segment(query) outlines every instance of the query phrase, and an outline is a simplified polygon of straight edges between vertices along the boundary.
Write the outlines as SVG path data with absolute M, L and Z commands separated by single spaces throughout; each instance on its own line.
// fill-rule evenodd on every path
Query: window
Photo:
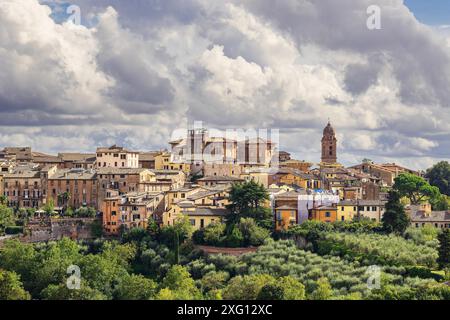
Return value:
M 344 211 L 344 207 L 341 207 L 341 211 Z
M 377 209 L 377 207 L 376 206 L 372 206 L 372 211 L 376 211 Z
M 116 216 L 116 211 L 112 211 L 111 214 L 112 216 Z
M 195 226 L 196 224 L 196 223 L 195 219 L 191 219 L 189 220 L 192 226 Z
M 114 154 L 113 157 L 119 157 L 119 154 Z
M 126 154 L 121 154 L 120 157 L 123 161 L 124 160 L 126 159 Z
M 325 217 L 329 218 L 330 216 L 331 218 L 331 213 L 330 212 L 326 212 L 325 215 Z
M 345 217 L 343 216 L 341 216 L 341 221 L 345 221 Z

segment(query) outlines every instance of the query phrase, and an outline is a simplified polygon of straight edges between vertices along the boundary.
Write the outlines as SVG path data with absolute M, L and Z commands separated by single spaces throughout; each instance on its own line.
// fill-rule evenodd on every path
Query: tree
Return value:
M 29 293 L 24 290 L 22 282 L 20 280 L 20 276 L 14 272 L 12 272 L 0 269 L 0 300 L 29 300 L 31 297 Z
M 52 198 L 50 198 L 46 203 L 42 209 L 47 215 L 48 216 L 53 216 L 54 214 L 54 202 Z
M 441 196 L 439 188 L 432 186 L 423 178 L 413 174 L 403 173 L 395 178 L 395 182 L 393 188 L 399 192 L 400 197 L 406 197 L 410 200 L 411 204 L 416 205 L 421 203 L 426 200 L 433 201 Z
M 202 279 L 201 278 L 201 283 L 203 290 L 208 291 L 218 289 L 222 289 L 225 287 L 226 283 L 229 278 L 229 273 L 224 271 L 211 271 L 204 275 Z
M 310 296 L 309 299 L 312 300 L 328 300 L 332 297 L 333 293 L 332 287 L 331 286 L 327 278 L 319 278 L 316 283 L 317 287 L 316 288 Z
M 263 244 L 264 240 L 270 236 L 270 232 L 266 229 L 259 227 L 252 218 L 241 218 L 237 226 L 241 232 L 243 239 L 243 245 L 246 246 L 250 245 L 257 246 Z
M 117 287 L 115 295 L 117 299 L 122 300 L 148 300 L 154 297 L 157 288 L 157 284 L 152 280 L 148 279 L 141 275 L 127 275 L 121 279 L 121 281 Z
M 284 294 L 283 299 L 286 300 L 304 300 L 305 298 L 305 286 L 299 281 L 295 278 L 291 276 L 286 276 L 278 279 L 277 281 L 282 288 L 283 288 Z
M 163 288 L 157 293 L 154 299 L 157 300 L 176 300 L 177 297 L 176 296 L 174 292 L 168 288 Z
M 3 195 L 0 195 L 0 205 L 4 205 L 6 206 L 8 202 L 8 200 L 7 196 Z
M 14 240 L 5 241 L 4 245 L 0 253 L 0 267 L 9 271 L 13 271 L 20 275 L 25 287 L 29 292 L 32 287 L 33 289 L 34 282 L 34 278 L 33 273 L 37 266 L 37 253 L 32 244 L 25 244 L 16 239 L 12 239 Z
M 388 201 L 385 206 L 385 212 L 382 219 L 383 228 L 388 232 L 394 232 L 402 234 L 404 233 L 410 222 L 409 218 L 406 213 L 403 206 L 400 201 L 400 193 L 394 190 L 389 192 Z
M 162 288 L 166 288 L 172 291 L 174 296 L 178 300 L 195 300 L 201 298 L 201 293 L 195 285 L 195 283 L 191 276 L 185 267 L 178 265 L 173 265 L 167 273 L 162 282 Z
M 230 203 L 229 208 L 231 212 L 227 218 L 227 223 L 231 225 L 238 222 L 241 217 L 256 217 L 261 214 L 261 209 L 264 216 L 265 212 L 261 207 L 262 203 L 270 199 L 267 191 L 263 185 L 252 180 L 243 183 L 235 184 L 232 187 L 229 194 L 229 199 Z
M 210 245 L 220 245 L 223 240 L 224 235 L 226 227 L 226 225 L 222 223 L 218 222 L 219 223 L 215 223 L 211 224 L 205 228 L 203 234 L 203 238 L 204 242 Z
M 69 289 L 65 283 L 59 284 L 60 285 L 52 284 L 50 285 L 41 292 L 41 297 L 46 300 L 107 300 L 107 297 L 101 292 L 86 285 L 82 281 L 80 289 Z
M 233 278 L 229 281 L 227 287 L 223 291 L 223 298 L 226 300 L 256 300 L 262 288 L 266 285 L 275 283 L 275 279 L 273 276 L 266 274 L 255 274 L 251 275 L 238 276 Z
M 449 197 L 445 195 L 440 195 L 442 196 L 438 197 L 437 198 L 430 201 L 432 206 L 433 210 L 438 211 L 444 211 L 448 210 L 450 206 L 449 203 L 450 199 Z
M 62 205 L 64 209 L 64 212 L 67 207 L 67 205 L 71 198 L 71 194 L 70 193 L 66 191 L 66 192 L 60 194 L 59 193 L 57 197 L 58 199 L 58 205 Z
M 284 289 L 278 284 L 272 283 L 274 284 L 267 284 L 262 287 L 257 297 L 257 300 L 283 300 L 284 296 Z
M 450 196 L 450 163 L 446 161 L 441 161 L 433 166 L 433 167 L 428 169 L 425 175 L 431 185 L 438 187 L 441 193 Z
M 450 268 L 450 229 L 444 229 L 438 236 L 439 243 L 439 247 L 438 252 L 439 252 L 438 263 L 440 268 L 443 269 Z
M 4 233 L 5 228 L 8 226 L 14 225 L 14 211 L 10 208 L 4 205 L 0 205 L 0 235 Z

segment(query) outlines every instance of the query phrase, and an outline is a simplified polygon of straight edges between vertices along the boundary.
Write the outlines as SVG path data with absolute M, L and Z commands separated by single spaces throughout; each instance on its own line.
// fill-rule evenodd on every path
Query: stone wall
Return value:
M 99 221 L 98 219 L 90 218 L 66 218 L 64 219 L 54 219 L 42 221 L 33 221 L 28 224 L 26 234 L 23 238 L 24 241 L 29 242 L 41 242 L 62 239 L 64 236 L 72 239 L 90 239 L 94 238 L 91 231 L 93 223 Z

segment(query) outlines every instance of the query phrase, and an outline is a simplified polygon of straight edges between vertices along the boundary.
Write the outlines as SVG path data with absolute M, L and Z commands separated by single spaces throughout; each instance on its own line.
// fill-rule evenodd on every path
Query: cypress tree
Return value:
M 385 207 L 386 209 L 382 219 L 383 226 L 386 231 L 391 233 L 393 232 L 403 234 L 410 222 L 409 218 L 405 211 L 404 207 L 400 201 L 400 196 L 399 191 L 393 190 L 389 192 L 388 202 L 387 202 Z
M 437 261 L 441 269 L 450 268 L 450 229 L 444 229 L 442 233 L 438 235 L 439 245 L 440 243 L 438 251 L 439 255 L 439 256 Z

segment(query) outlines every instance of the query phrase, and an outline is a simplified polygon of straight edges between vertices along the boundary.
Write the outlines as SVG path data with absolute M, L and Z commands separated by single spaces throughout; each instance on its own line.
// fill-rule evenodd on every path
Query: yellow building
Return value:
M 329 223 L 337 221 L 337 207 L 333 206 L 320 206 L 311 210 L 311 218 L 312 220 L 324 222 Z
M 163 217 L 163 221 L 164 225 L 173 225 L 177 219 L 183 216 L 187 216 L 192 226 L 196 230 L 204 228 L 213 223 L 221 222 L 225 217 L 228 213 L 227 209 L 223 208 L 200 206 L 195 205 L 192 201 L 185 200 L 173 205 L 169 211 L 165 213 Z
M 187 163 L 179 163 L 171 162 L 171 154 L 167 152 L 162 152 L 164 153 L 159 154 L 154 157 L 155 161 L 155 170 L 168 170 L 183 171 L 188 176 L 191 172 L 191 165 Z
M 358 214 L 358 206 L 357 201 L 353 200 L 345 200 L 339 202 L 337 208 L 337 220 L 340 221 L 352 221 Z

